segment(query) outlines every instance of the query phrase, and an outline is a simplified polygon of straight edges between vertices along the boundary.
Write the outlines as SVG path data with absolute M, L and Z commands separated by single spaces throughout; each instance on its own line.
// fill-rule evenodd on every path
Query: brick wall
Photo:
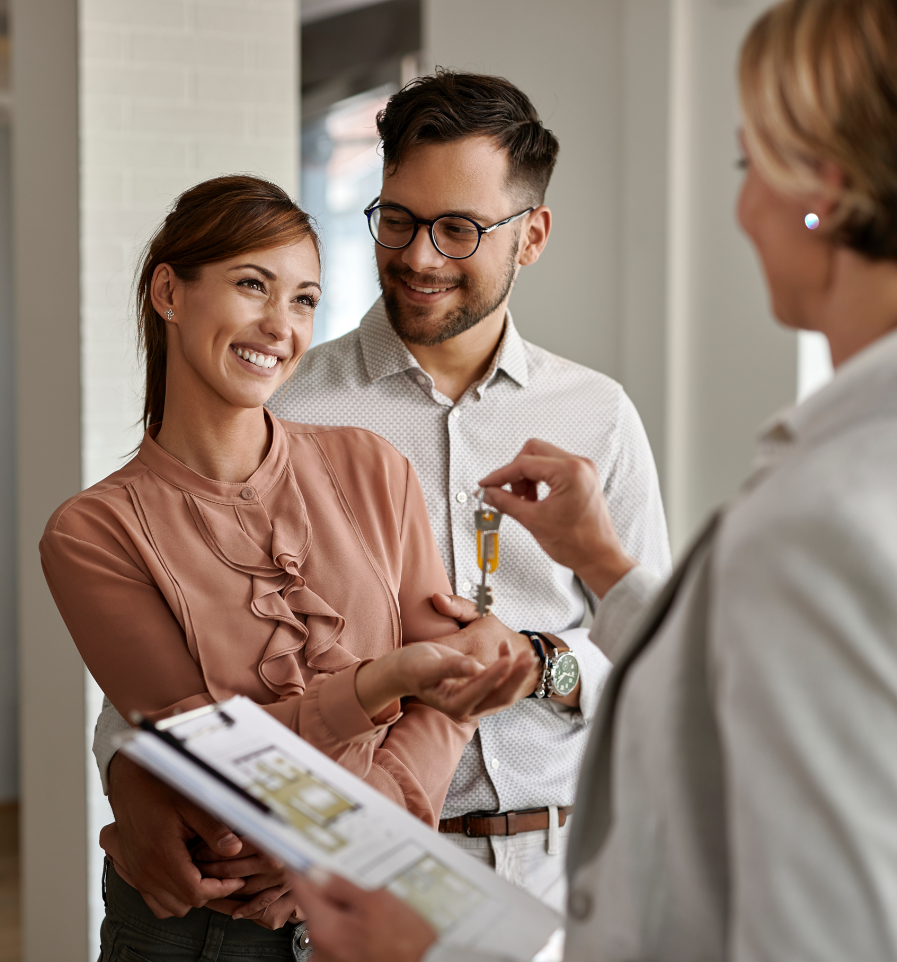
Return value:
M 296 0 L 82 0 L 80 17 L 82 240 L 82 364 L 85 486 L 115 470 L 140 438 L 141 382 L 136 355 L 131 291 L 136 257 L 180 191 L 208 177 L 239 171 L 269 177 L 295 195 L 298 181 L 298 20 Z
M 93 484 L 121 466 L 141 439 L 142 381 L 137 353 L 132 291 L 134 273 L 140 252 L 178 194 L 195 183 L 224 173 L 247 172 L 270 178 L 295 196 L 298 182 L 298 0 L 80 0 L 81 299 L 82 467 L 83 485 Z M 103 913 L 99 883 L 103 856 L 95 840 L 100 827 L 112 818 L 92 762 L 88 757 L 89 957 L 97 957 L 99 924 Z M 86 716 L 91 730 L 103 696 L 88 678 Z

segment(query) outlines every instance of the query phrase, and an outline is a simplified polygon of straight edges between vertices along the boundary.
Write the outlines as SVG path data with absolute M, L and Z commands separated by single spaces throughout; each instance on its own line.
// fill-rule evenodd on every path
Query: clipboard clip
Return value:
M 137 711 L 132 711 L 130 715 L 131 722 L 144 731 L 158 738 L 171 748 L 190 760 L 194 764 L 258 809 L 267 814 L 275 815 L 271 807 L 206 762 L 188 749 L 184 740 L 177 737 L 160 725 L 157 725 Z M 218 710 L 218 715 L 222 717 L 229 726 L 235 722 L 225 712 Z M 188 713 L 164 721 L 183 721 Z M 206 709 L 200 709 L 204 714 Z

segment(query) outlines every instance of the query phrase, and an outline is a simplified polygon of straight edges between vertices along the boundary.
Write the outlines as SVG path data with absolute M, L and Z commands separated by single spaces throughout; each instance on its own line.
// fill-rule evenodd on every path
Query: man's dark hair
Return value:
M 451 71 L 437 67 L 435 74 L 415 79 L 391 97 L 377 117 L 377 127 L 382 143 L 384 163 L 387 170 L 397 168 L 410 150 L 421 145 L 452 142 L 470 136 L 489 136 L 508 153 L 509 160 L 508 184 L 512 188 L 522 188 L 530 202 L 538 205 L 544 201 L 545 192 L 556 162 L 559 144 L 553 133 L 544 127 L 531 101 L 519 88 L 502 77 Z

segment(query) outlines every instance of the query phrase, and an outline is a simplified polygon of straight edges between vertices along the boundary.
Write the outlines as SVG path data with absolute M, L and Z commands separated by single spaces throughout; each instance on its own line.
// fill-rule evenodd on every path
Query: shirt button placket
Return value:
M 449 447 L 449 491 L 455 491 L 451 496 L 455 503 L 450 509 L 449 514 L 452 536 L 455 578 L 460 579 L 464 571 L 469 569 L 470 561 L 465 550 L 467 542 L 465 527 L 468 523 L 473 524 L 473 517 L 468 518 L 468 513 L 458 507 L 466 505 L 470 497 L 465 489 L 468 480 L 464 473 L 465 465 L 461 464 L 460 451 L 463 447 L 462 436 L 458 433 L 461 428 L 461 406 L 457 404 L 448 411 L 446 422 Z M 467 595 L 472 587 L 470 580 L 456 581 L 456 591 Z

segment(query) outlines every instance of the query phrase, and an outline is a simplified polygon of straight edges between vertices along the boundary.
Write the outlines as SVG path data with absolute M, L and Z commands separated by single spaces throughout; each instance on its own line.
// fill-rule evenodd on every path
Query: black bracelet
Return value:
M 526 635 L 529 639 L 543 667 L 543 680 L 544 680 L 544 672 L 547 661 L 547 639 L 539 632 L 522 629 L 520 633 Z M 535 691 L 526 696 L 529 698 L 537 698 L 541 697 L 544 681 L 539 681 L 541 682 Z
M 526 635 L 529 639 L 540 661 L 544 664 L 547 656 L 547 652 L 544 643 L 544 637 L 538 632 L 522 629 L 520 633 Z

